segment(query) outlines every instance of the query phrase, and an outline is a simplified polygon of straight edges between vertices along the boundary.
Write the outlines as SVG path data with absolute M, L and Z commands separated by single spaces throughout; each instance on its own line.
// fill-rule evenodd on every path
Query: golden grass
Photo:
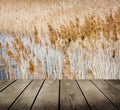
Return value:
M 35 69 L 35 65 L 33 61 L 32 60 L 31 58 L 29 61 L 29 70 L 32 76 L 33 75 L 34 77 Z
M 58 28 L 61 26 L 62 23 L 66 27 L 70 20 L 71 21 L 75 21 L 75 17 L 79 18 L 81 20 L 79 21 L 84 21 L 83 17 L 94 12 L 96 14 L 104 18 L 105 15 L 104 12 L 107 13 L 111 8 L 113 12 L 115 12 L 117 7 L 119 7 L 120 1 L 110 0 L 105 0 L 104 2 L 100 0 L 95 1 L 81 0 L 51 0 L 33 0 L 0 0 L 0 27 L 0 33 L 9 35 L 7 34 L 18 36 L 29 36 L 34 33 L 34 27 L 36 27 L 39 35 L 41 31 L 41 29 L 45 30 L 43 32 L 44 34 L 47 33 L 47 23 L 50 23 L 50 25 L 54 25 L 57 29 Z M 119 14 L 118 15 L 117 13 L 116 18 L 119 18 Z
M 8 65 L 4 56 L 0 55 L 0 59 L 3 65 L 3 70 L 8 70 Z
M 48 26 L 50 38 L 50 40 L 54 48 L 55 46 L 55 49 L 57 44 L 59 41 L 63 41 L 65 42 L 60 45 L 59 46 L 59 50 L 62 50 L 64 54 L 65 52 L 66 54 L 67 48 L 69 48 L 71 44 L 71 42 L 75 42 L 81 39 L 80 42 L 85 49 L 84 43 L 83 45 L 82 43 L 85 39 L 89 41 L 88 42 L 93 49 L 94 52 L 95 44 L 94 45 L 92 41 L 96 41 L 100 39 L 100 33 L 103 32 L 103 37 L 109 42 L 114 42 L 118 41 L 118 33 L 120 32 L 119 28 L 120 28 L 119 22 L 120 16 L 119 12 L 120 10 L 118 7 L 118 10 L 113 14 L 111 10 L 109 10 L 109 13 L 105 16 L 105 20 L 103 20 L 99 15 L 98 17 L 95 13 L 91 14 L 93 15 L 85 16 L 85 19 L 84 24 L 80 25 L 80 21 L 79 18 L 76 17 L 75 20 L 75 22 L 71 21 L 68 22 L 70 23 L 66 26 L 62 24 L 59 29 L 57 29 L 51 25 L 50 24 L 49 22 Z M 102 44 L 102 48 L 104 48 L 104 44 Z
M 9 57 L 14 58 L 14 55 L 12 51 L 7 49 L 7 53 Z
M 13 68 L 10 68 L 9 70 L 10 78 L 11 80 L 15 80 L 16 78 Z
M 114 46 L 116 42 L 118 42 L 120 38 L 119 33 L 120 35 L 120 1 L 108 0 L 103 1 L 99 0 L 95 1 L 81 0 L 51 0 L 40 0 L 42 1 L 36 0 L 9 0 L 6 3 L 6 0 L 0 0 L 0 35 L 9 35 L 13 37 L 13 41 L 7 42 L 6 40 L 6 48 L 7 54 L 10 58 L 14 58 L 19 66 L 23 65 L 22 61 L 26 61 L 29 65 L 28 69 L 32 76 L 35 76 L 35 73 L 40 69 L 35 65 L 34 59 L 37 59 L 38 66 L 43 66 L 41 62 L 37 58 L 34 49 L 37 47 L 41 47 L 43 43 L 41 39 L 45 39 L 45 45 L 49 47 L 51 44 L 54 49 L 59 50 L 64 53 L 65 59 L 62 66 L 64 78 L 71 78 L 76 79 L 75 72 L 71 68 L 71 64 L 68 53 L 69 48 L 72 52 L 74 48 L 73 45 L 76 45 L 77 48 L 84 48 L 88 51 L 94 54 L 100 47 L 97 45 L 100 45 L 103 50 L 106 49 L 106 42 Z M 91 68 L 88 68 L 88 78 L 94 78 L 93 72 Z M 28 38 L 30 41 L 30 45 L 25 44 L 22 38 Z M 15 77 L 14 71 L 11 67 L 10 72 L 12 79 L 16 78 Z M 115 58 L 116 54 L 116 50 L 112 50 L 111 53 L 112 58 Z M 0 43 L 0 48 L 2 52 L 3 45 L 4 44 Z M 43 70 L 42 72 L 45 78 L 47 77 L 45 72 Z M 14 49 L 11 50 L 11 44 Z M 82 59 L 86 59 L 85 55 Z M 47 55 L 49 50 L 47 48 Z M 100 36 L 102 32 L 102 37 Z
M 0 50 L 2 47 L 2 43 L 0 41 Z

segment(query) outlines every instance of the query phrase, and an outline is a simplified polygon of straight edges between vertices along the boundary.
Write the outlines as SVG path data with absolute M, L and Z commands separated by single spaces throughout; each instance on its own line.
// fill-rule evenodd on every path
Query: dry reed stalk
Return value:
M 12 41 L 12 44 L 15 50 L 19 52 L 19 48 L 18 48 L 16 43 Z
M 9 43 L 7 41 L 6 45 L 6 49 L 9 49 Z
M 2 49 L 2 43 L 0 41 L 0 49 Z
M 106 17 L 106 22 L 104 22 L 103 27 L 103 34 L 104 36 L 107 40 L 109 42 L 113 41 L 114 42 L 118 40 L 117 35 L 117 27 L 115 19 L 113 16 L 113 14 L 111 10 L 110 9 L 110 14 L 107 14 Z M 111 33 L 112 33 L 112 34 L 111 35 Z
M 89 68 L 87 74 L 87 79 L 94 79 L 94 75 L 92 70 Z
M 17 79 L 16 78 L 13 68 L 9 68 L 10 79 L 13 80 Z
M 49 36 L 50 40 L 53 46 L 55 45 L 57 40 L 56 31 L 48 22 L 47 26 L 48 24 Z
M 63 74 L 63 78 L 66 79 L 75 79 L 76 77 L 76 75 L 71 68 L 70 61 L 68 58 L 64 60 L 66 61 L 63 62 L 62 72 Z
M 21 51 L 24 51 L 25 49 L 25 47 L 23 42 L 20 38 L 19 47 Z
M 114 17 L 116 24 L 116 30 L 119 34 L 120 32 L 120 6 L 115 13 L 114 16 Z
M 36 45 L 39 44 L 40 44 L 40 38 L 38 36 L 38 31 L 36 27 L 34 27 L 34 38 Z
M 0 55 L 0 60 L 2 61 L 3 67 L 2 69 L 7 70 L 8 70 L 8 65 L 4 56 Z
M 21 66 L 22 65 L 21 58 L 19 53 L 16 53 L 14 56 L 14 57 L 16 61 L 18 66 Z
M 26 56 L 25 52 L 22 52 L 22 55 L 23 59 L 27 61 L 28 59 L 27 54 Z
M 114 58 L 115 58 L 116 51 L 114 50 L 113 50 L 111 55 L 113 59 Z
M 37 69 L 39 70 L 41 77 L 41 79 L 46 79 L 47 77 L 47 76 L 44 70 L 43 69 L 43 65 L 41 61 L 37 58 Z
M 30 46 L 26 46 L 25 50 L 25 54 L 30 55 L 31 54 L 31 50 Z
M 14 58 L 14 55 L 12 51 L 7 49 L 7 53 L 9 57 Z
M 35 70 L 35 65 L 33 61 L 32 60 L 31 58 L 29 61 L 29 70 L 32 76 L 34 76 Z

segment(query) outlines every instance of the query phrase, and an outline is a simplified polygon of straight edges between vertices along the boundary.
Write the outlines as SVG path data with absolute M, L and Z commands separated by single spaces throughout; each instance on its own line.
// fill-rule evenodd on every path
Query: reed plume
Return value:
M 12 58 L 14 58 L 14 55 L 12 51 L 7 49 L 7 53 L 9 57 L 10 56 Z
M 6 70 L 8 70 L 8 65 L 4 56 L 2 55 L 0 55 L 0 59 L 2 63 L 1 69 Z
M 2 43 L 0 41 L 0 50 L 2 47 Z
M 14 71 L 14 69 L 13 68 L 9 68 L 10 79 L 13 80 L 17 79 L 16 78 Z
M 35 65 L 33 61 L 32 60 L 31 58 L 29 61 L 29 70 L 32 76 L 34 76 L 35 70 Z

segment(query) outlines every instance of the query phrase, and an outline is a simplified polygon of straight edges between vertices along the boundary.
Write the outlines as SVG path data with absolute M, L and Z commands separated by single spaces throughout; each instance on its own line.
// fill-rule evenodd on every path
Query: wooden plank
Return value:
M 81 110 L 79 109 L 84 110 L 89 110 L 89 108 L 86 101 L 85 101 L 84 97 L 81 92 L 78 85 L 77 84 L 75 80 L 62 80 L 60 84 L 61 88 L 60 86 L 60 109 L 63 110 Z
M 59 80 L 46 80 L 45 83 L 44 83 L 42 88 L 41 89 L 41 90 L 38 95 L 34 104 L 33 105 L 32 110 L 58 110 L 58 102 L 59 88 Z
M 0 80 L 0 92 L 1 92 L 6 88 L 9 86 L 14 82 L 16 81 L 14 80 Z
M 92 110 L 116 110 L 116 109 L 108 99 L 100 92 L 98 88 L 96 88 L 96 87 L 91 81 L 87 80 L 78 80 L 78 82 L 87 100 Z
M 34 80 L 30 85 L 23 93 L 17 100 L 10 109 L 11 110 L 18 110 L 19 107 L 19 110 L 30 110 L 30 108 L 38 91 L 41 86 L 43 82 L 43 80 Z
M 108 84 L 109 83 L 118 90 L 120 91 L 120 80 L 107 80 Z
M 24 80 L 26 81 L 22 80 L 18 80 L 9 87 L 11 88 L 7 88 L 2 92 L 0 94 L 0 110 L 5 110 L 9 108 L 9 107 L 13 102 L 16 98 L 16 97 L 20 96 L 19 95 L 24 89 L 31 81 L 32 80 Z
M 119 109 L 120 109 L 120 92 L 118 91 L 108 83 L 102 80 L 93 80 L 93 81 L 97 86 L 105 95 L 106 97 L 107 95 L 108 99 L 110 99 L 111 102 Z

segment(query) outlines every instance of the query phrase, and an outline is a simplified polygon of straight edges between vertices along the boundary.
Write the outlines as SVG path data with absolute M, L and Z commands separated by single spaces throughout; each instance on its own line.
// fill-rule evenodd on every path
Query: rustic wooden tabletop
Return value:
M 120 80 L 13 80 L 0 80 L 0 110 L 120 110 Z

